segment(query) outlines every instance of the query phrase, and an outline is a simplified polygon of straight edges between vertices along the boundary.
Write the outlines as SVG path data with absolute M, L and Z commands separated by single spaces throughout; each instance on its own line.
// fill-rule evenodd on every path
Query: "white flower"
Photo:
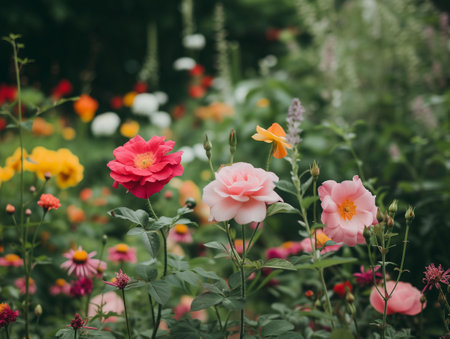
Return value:
M 171 122 L 171 117 L 168 113 L 160 111 L 153 114 L 152 114 L 150 118 L 152 123 L 153 124 L 161 128 L 166 128 L 170 126 Z
M 91 130 L 94 136 L 109 136 L 114 134 L 120 124 L 120 118 L 116 113 L 112 112 L 106 112 L 95 117 L 91 124 Z
M 187 57 L 183 57 L 176 60 L 173 65 L 174 69 L 179 71 L 184 70 L 189 70 L 193 68 L 196 64 L 195 60 L 191 58 Z
M 148 93 L 142 93 L 135 96 L 132 107 L 133 114 L 140 115 L 149 116 L 158 110 L 159 104 L 156 96 L 152 94 Z
M 206 152 L 204 148 L 203 144 L 199 143 L 193 146 L 193 149 L 196 157 L 202 160 L 203 160 L 207 161 L 208 159 Z
M 195 157 L 195 155 L 194 151 L 191 147 L 187 146 L 184 146 L 180 148 L 179 151 L 183 151 L 182 158 L 182 163 L 189 163 L 193 161 Z
M 167 103 L 168 101 L 168 96 L 165 92 L 159 91 L 157 91 L 153 93 L 156 97 L 160 106 L 161 106 Z
M 191 34 L 193 35 L 188 35 L 183 38 L 183 46 L 188 49 L 199 50 L 203 49 L 205 45 L 206 41 L 204 36 L 201 34 Z

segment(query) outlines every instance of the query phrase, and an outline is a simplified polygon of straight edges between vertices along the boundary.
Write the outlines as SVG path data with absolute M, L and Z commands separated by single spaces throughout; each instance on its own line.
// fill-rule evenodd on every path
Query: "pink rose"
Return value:
M 221 168 L 215 175 L 216 179 L 207 185 L 203 191 L 203 200 L 210 208 L 210 215 L 209 220 L 222 221 L 227 221 L 234 218 L 237 223 L 242 224 L 247 224 L 253 222 L 260 222 L 265 220 L 267 204 L 271 204 L 283 200 L 274 190 L 278 178 L 274 173 L 258 168 L 254 168 L 250 163 L 239 162 L 232 165 Z
M 107 165 L 111 170 L 110 176 L 115 180 L 113 186 L 115 189 L 120 184 L 137 197 L 145 199 L 158 192 L 175 176 L 180 176 L 183 172 L 183 168 L 181 164 L 180 165 L 182 152 L 177 152 L 170 154 L 165 154 L 173 149 L 174 141 L 164 141 L 164 137 L 154 136 L 149 141 L 145 141 L 141 136 L 137 135 L 122 146 L 116 148 L 113 152 L 116 159 L 109 162 Z
M 421 312 L 422 308 L 420 300 L 422 294 L 419 290 L 408 283 L 403 282 L 399 282 L 387 304 L 387 314 L 399 313 L 409 315 L 416 315 Z M 370 296 L 370 304 L 380 313 L 384 313 L 385 302 L 374 286 L 372 289 Z M 395 285 L 395 281 L 386 281 L 387 292 L 390 293 Z M 384 292 L 384 288 L 380 286 L 379 288 L 382 293 Z
M 370 193 L 363 185 L 358 176 L 354 176 L 352 181 L 349 180 L 338 183 L 332 180 L 325 181 L 318 190 L 319 195 L 323 212 L 321 217 L 322 223 L 326 225 L 324 231 L 334 242 L 343 242 L 349 246 L 365 243 L 363 232 L 365 226 L 374 225 L 378 223 L 376 218 L 377 210 L 375 203 L 375 196 Z

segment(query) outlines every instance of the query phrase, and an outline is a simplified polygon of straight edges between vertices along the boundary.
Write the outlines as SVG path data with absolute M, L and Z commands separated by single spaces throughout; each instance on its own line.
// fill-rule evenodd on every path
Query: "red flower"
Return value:
M 149 141 L 145 141 L 141 136 L 137 135 L 122 146 L 116 148 L 113 152 L 115 159 L 109 162 L 107 166 L 111 169 L 110 176 L 115 180 L 113 186 L 115 189 L 120 184 L 137 197 L 145 199 L 158 192 L 175 176 L 180 176 L 183 172 L 183 167 L 180 165 L 182 152 L 177 152 L 170 154 L 165 154 L 173 149 L 175 141 L 164 141 L 164 137 L 154 136 Z
M 52 97 L 56 100 L 73 92 L 73 87 L 71 83 L 66 79 L 62 79 L 52 91 Z
M 17 92 L 17 88 L 15 86 L 3 84 L 0 84 L 0 106 L 4 104 L 3 103 L 7 102 L 11 102 L 15 100 Z
M 148 87 L 147 83 L 143 82 L 139 82 L 134 85 L 134 91 L 138 93 L 143 93 L 147 92 L 148 88 Z
M 209 76 L 204 76 L 201 81 L 201 85 L 206 88 L 208 88 L 212 86 L 214 81 L 213 77 Z
M 4 118 L 0 118 L 0 131 L 6 128 L 7 124 L 7 122 Z
M 186 112 L 186 107 L 183 105 L 182 104 L 175 106 L 175 107 L 173 111 L 173 116 L 177 119 L 178 119 L 184 116 Z
M 204 72 L 204 67 L 202 65 L 196 64 L 189 72 L 191 76 L 199 76 L 203 74 Z
M 40 206 L 46 211 L 53 209 L 58 209 L 61 205 L 59 199 L 55 197 L 51 194 L 42 194 L 39 201 L 37 202 L 39 206 Z
M 346 296 L 347 291 L 350 292 L 352 292 L 353 288 L 350 282 L 347 279 L 347 281 L 337 284 L 333 287 L 333 290 L 338 296 L 342 298 Z
M 193 85 L 189 87 L 189 95 L 193 98 L 202 98 L 205 94 L 206 91 L 205 90 L 203 87 L 195 85 Z
M 71 327 L 75 330 L 77 330 L 81 328 L 87 329 L 91 329 L 96 330 L 97 328 L 85 326 L 87 324 L 88 320 L 88 318 L 87 318 L 84 320 L 82 320 L 82 319 L 78 313 L 76 313 L 74 318 L 71 322 L 69 326 L 68 324 L 67 327 Z
M 110 104 L 111 108 L 116 110 L 121 108 L 123 105 L 123 100 L 121 96 L 115 96 L 110 100 Z

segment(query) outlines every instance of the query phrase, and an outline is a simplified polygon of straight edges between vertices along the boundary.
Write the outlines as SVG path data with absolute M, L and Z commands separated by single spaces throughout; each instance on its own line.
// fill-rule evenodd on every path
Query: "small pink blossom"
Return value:
M 193 239 L 188 226 L 184 224 L 178 224 L 174 227 L 170 229 L 168 237 L 174 241 L 180 243 L 192 243 Z
M 399 313 L 409 315 L 416 315 L 422 311 L 422 305 L 420 300 L 422 295 L 419 290 L 408 283 L 403 282 L 399 282 L 391 297 L 387 302 L 387 314 Z M 384 313 L 385 302 L 374 286 L 371 291 L 370 300 L 371 305 L 380 313 Z M 395 285 L 395 281 L 388 281 L 386 284 L 387 292 L 390 293 Z M 379 287 L 380 291 L 384 292 L 384 287 Z
M 244 244 L 242 239 L 235 239 L 234 242 L 234 249 L 235 249 L 237 253 L 241 255 L 243 252 L 243 244 Z M 248 247 L 249 241 L 246 241 L 245 244 L 246 252 L 248 249 Z M 230 246 L 231 245 L 227 244 L 227 249 L 230 250 Z
M 13 267 L 23 266 L 23 259 L 21 259 L 18 255 L 14 254 L 7 254 L 3 257 L 0 257 L 0 266 Z
M 80 328 L 86 329 L 90 329 L 95 330 L 98 328 L 90 327 L 86 326 L 87 322 L 88 322 L 88 318 L 87 318 L 83 321 L 79 314 L 77 313 L 76 313 L 74 318 L 71 322 L 69 326 L 68 324 L 67 327 L 71 327 L 75 330 L 82 329 Z
M 207 321 L 207 314 L 205 310 L 193 311 L 191 313 L 190 311 L 192 302 L 193 301 L 193 297 L 185 295 L 183 296 L 182 296 L 178 305 L 174 307 L 173 312 L 174 310 L 174 317 L 177 321 L 178 320 L 184 315 L 190 312 L 192 318 L 197 319 L 203 322 Z
M 267 249 L 265 254 L 267 259 L 271 259 L 276 258 L 286 259 L 289 253 L 288 252 L 285 248 L 279 247 L 273 247 L 268 249 Z
M 93 284 L 92 280 L 86 277 L 83 277 L 76 281 L 72 282 L 72 284 L 69 291 L 71 296 L 80 298 L 91 293 L 93 288 Z
M 69 260 L 61 264 L 60 267 L 68 270 L 69 275 L 74 272 L 78 278 L 85 277 L 91 277 L 97 274 L 97 268 L 99 265 L 100 260 L 92 258 L 96 255 L 95 251 L 88 254 L 80 245 L 76 251 L 72 249 L 62 255 Z
M 19 290 L 21 294 L 25 294 L 26 292 L 26 282 L 25 277 L 23 277 L 15 280 L 14 284 Z M 30 276 L 29 281 L 29 294 L 33 294 L 35 293 L 37 288 L 33 279 Z
M 349 246 L 365 243 L 363 232 L 365 226 L 374 225 L 378 223 L 376 216 L 377 212 L 377 208 L 375 204 L 375 196 L 370 193 L 363 185 L 359 177 L 355 175 L 352 181 L 349 180 L 338 183 L 332 180 L 325 181 L 319 188 L 318 191 L 323 211 L 321 218 L 322 223 L 326 225 L 324 231 L 334 242 L 343 242 Z
M 123 313 L 124 309 L 123 299 L 117 295 L 114 291 L 111 291 L 106 293 L 98 295 L 92 298 L 90 302 L 88 314 L 89 317 L 94 317 L 101 309 L 102 313 L 106 314 L 110 312 L 113 312 L 119 315 Z M 117 322 L 118 320 L 117 316 L 111 316 L 107 318 L 102 318 L 102 322 L 106 323 L 107 322 Z
M 50 286 L 49 291 L 50 294 L 53 295 L 59 295 L 61 294 L 66 295 L 70 295 L 71 285 L 65 280 L 60 278 L 56 280 L 54 285 Z
M 363 265 L 361 265 L 360 268 L 360 272 L 357 273 L 353 273 L 353 275 L 356 279 L 356 284 L 357 282 L 360 286 L 371 285 L 373 284 L 373 272 L 375 272 L 375 277 L 377 284 L 381 281 L 382 277 L 382 275 L 380 272 L 376 272 L 380 269 L 380 266 L 375 266 L 373 270 L 369 268 L 369 269 L 365 271 Z
M 250 163 L 238 162 L 220 169 L 215 175 L 216 179 L 207 185 L 203 191 L 203 200 L 210 208 L 210 221 L 227 221 L 233 219 L 240 224 L 247 224 L 253 222 L 260 222 L 264 220 L 266 216 L 267 205 L 283 200 L 274 190 L 275 184 L 279 179 L 274 173 L 258 168 L 254 168 Z
M 129 262 L 134 264 L 137 260 L 136 253 L 136 248 L 132 247 L 130 247 L 127 245 L 122 243 L 114 246 L 108 249 L 108 260 L 115 262 Z
M 128 284 L 131 279 L 124 273 L 123 273 L 121 269 L 120 272 L 116 273 L 115 272 L 116 276 L 112 282 L 102 281 L 106 284 L 117 287 L 119 289 L 124 289 Z
M 288 255 L 295 255 L 299 253 L 303 248 L 301 242 L 293 241 L 289 241 L 282 243 L 281 247 L 287 251 Z
M 426 267 L 426 271 L 424 272 L 425 276 L 422 281 L 426 283 L 426 284 L 422 292 L 423 293 L 425 292 L 427 288 L 432 289 L 433 285 L 436 289 L 440 289 L 440 283 L 442 283 L 446 285 L 449 285 L 450 281 L 450 269 L 447 269 L 445 272 L 440 263 L 438 267 L 435 267 L 434 263 L 431 263 L 430 265 Z

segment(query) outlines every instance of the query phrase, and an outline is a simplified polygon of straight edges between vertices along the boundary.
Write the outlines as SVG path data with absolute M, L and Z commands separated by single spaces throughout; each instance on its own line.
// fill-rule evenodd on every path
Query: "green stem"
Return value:
M 244 339 L 244 329 L 245 325 L 244 322 L 245 300 L 246 297 L 245 292 L 245 282 L 246 284 L 245 277 L 245 263 L 246 257 L 245 238 L 246 240 L 245 234 L 245 230 L 244 225 L 241 225 L 242 236 L 243 244 L 243 248 L 242 259 L 240 267 L 241 275 L 241 297 L 244 304 L 240 312 L 240 339 Z
M 411 222 L 407 220 L 406 224 L 405 237 L 404 235 L 403 246 L 402 255 L 400 267 L 398 276 L 397 277 L 396 282 L 392 290 L 389 295 L 389 299 L 391 297 L 400 280 L 400 278 L 403 272 L 404 263 L 406 255 L 407 240 L 410 226 Z
M 126 323 L 128 334 L 128 338 L 131 339 L 131 333 L 129 323 L 127 311 L 126 301 L 125 296 L 125 292 L 123 288 L 122 291 L 122 295 L 124 306 L 124 311 L 125 315 Z
M 358 172 L 360 176 L 362 181 L 365 182 L 365 178 L 361 164 L 361 161 L 356 154 L 352 146 L 351 141 L 347 141 L 347 144 L 355 161 L 358 168 Z
M 78 338 L 77 337 L 77 330 L 75 327 L 74 332 L 74 339 Z
M 150 199 L 149 197 L 147 200 L 147 201 L 150 213 L 151 213 L 156 220 L 158 220 L 158 218 L 154 210 L 153 209 Z
M 167 248 L 167 240 L 165 234 L 163 230 L 160 230 L 160 233 L 163 239 L 164 260 L 164 265 L 163 276 L 161 277 L 165 277 L 167 273 L 167 259 L 168 255 Z M 152 339 L 156 338 L 156 335 L 159 328 L 161 318 L 162 306 L 160 303 L 158 306 L 157 314 L 156 325 L 154 328 L 152 335 Z M 155 216 L 156 218 L 156 214 L 154 214 Z
M 275 144 L 276 143 L 272 142 L 269 154 L 268 155 L 267 161 L 266 162 L 266 166 L 265 170 L 268 171 L 269 171 L 271 158 L 272 158 L 272 155 L 275 149 Z
M 333 313 L 329 296 L 327 290 L 326 284 L 324 278 L 324 270 L 325 269 L 321 268 L 319 269 L 318 269 L 321 282 L 322 288 L 324 291 L 325 296 L 326 300 L 326 311 L 329 315 L 333 315 Z M 331 320 L 332 328 L 334 328 L 334 322 L 335 321 Z
M 317 224 L 317 203 L 316 199 L 317 195 L 317 177 L 313 177 L 313 200 L 314 198 L 313 207 L 313 225 Z
M 445 305 L 448 312 L 450 313 L 450 305 L 449 305 L 446 297 L 440 285 L 439 284 L 439 289 L 441 296 L 442 300 L 443 300 Z
M 150 294 L 148 294 L 150 306 L 151 307 L 152 323 L 152 327 L 155 328 L 156 323 L 154 309 L 153 302 L 152 298 Z
M 254 230 L 249 241 L 248 247 L 246 248 L 250 249 L 251 248 L 254 237 L 261 223 L 259 222 L 258 221 L 257 225 Z
M 10 337 L 9 338 L 8 326 L 6 326 L 5 329 L 6 334 L 6 338 L 9 339 Z
M 223 331 L 222 323 L 219 311 L 218 310 L 217 305 L 214 306 L 217 319 L 219 325 L 220 331 Z
M 231 253 L 232 253 L 233 262 L 238 268 L 239 259 L 237 251 L 235 250 L 233 242 L 231 238 L 230 231 L 230 227 L 228 223 L 226 221 L 224 224 L 227 236 L 230 246 Z

